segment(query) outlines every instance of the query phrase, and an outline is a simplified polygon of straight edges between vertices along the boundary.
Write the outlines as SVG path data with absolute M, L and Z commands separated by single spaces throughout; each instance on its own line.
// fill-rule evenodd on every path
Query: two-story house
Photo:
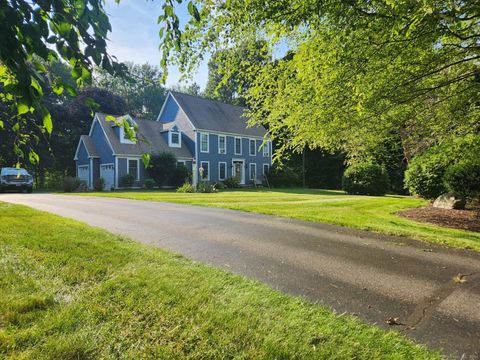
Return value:
M 229 177 L 236 177 L 243 186 L 261 180 L 271 167 L 272 147 L 264 127 L 247 127 L 247 120 L 243 115 L 245 108 L 199 97 L 170 91 L 156 120 L 133 119 L 128 115 L 121 117 L 112 117 L 118 121 L 112 121 L 109 115 L 99 113 L 95 114 L 89 134 L 81 136 L 75 156 L 77 167 L 77 176 L 87 182 L 91 189 L 97 178 L 102 177 L 105 181 L 105 189 L 122 188 L 121 178 L 130 173 L 135 177 L 134 187 L 141 187 L 148 174 L 141 160 L 142 154 L 164 151 L 172 152 L 193 174 L 194 183 L 201 181 L 219 182 Z M 125 136 L 123 127 L 118 125 L 124 119 L 137 129 L 135 144 Z

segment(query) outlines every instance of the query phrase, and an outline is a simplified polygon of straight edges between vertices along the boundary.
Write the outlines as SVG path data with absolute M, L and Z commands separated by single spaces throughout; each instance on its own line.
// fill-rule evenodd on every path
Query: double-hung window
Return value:
M 270 142 L 267 141 L 264 145 L 263 148 L 263 156 L 265 157 L 269 157 L 270 155 Z
M 256 180 L 256 163 L 250 163 L 249 166 L 249 179 L 253 181 Z
M 235 151 L 235 155 L 241 155 L 242 153 L 242 139 L 238 137 L 235 137 L 234 142 Z
M 263 175 L 266 176 L 268 174 L 269 170 L 269 164 L 263 164 Z
M 172 147 L 181 147 L 181 139 L 180 132 L 178 131 L 170 131 L 169 134 L 169 146 Z
M 135 178 L 135 180 L 139 180 L 139 159 L 130 159 L 126 160 L 128 161 L 127 173 L 133 175 Z
M 209 163 L 208 161 L 201 161 L 200 166 L 200 175 L 202 180 L 210 180 Z
M 200 133 L 200 151 L 204 153 L 208 153 L 209 151 L 209 134 L 207 133 Z
M 218 153 L 221 154 L 226 154 L 226 136 L 222 135 L 219 135 L 218 138 Z
M 227 165 L 226 162 L 219 162 L 218 164 L 218 168 L 219 174 L 218 176 L 219 180 L 225 180 L 226 178 L 227 169 Z
M 256 154 L 256 140 L 254 139 L 250 139 L 249 142 L 249 155 L 251 156 L 255 156 Z

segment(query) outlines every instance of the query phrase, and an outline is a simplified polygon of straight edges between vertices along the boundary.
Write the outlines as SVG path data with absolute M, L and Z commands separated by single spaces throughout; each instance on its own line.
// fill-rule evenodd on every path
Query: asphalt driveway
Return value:
M 445 353 L 457 358 L 464 354 L 469 358 L 480 358 L 480 255 L 469 251 L 454 250 L 407 239 L 391 237 L 334 226 L 229 210 L 123 199 L 69 196 L 46 194 L 2 194 L 0 200 L 29 206 L 74 219 L 129 237 L 138 241 L 178 252 L 190 258 L 259 280 L 283 292 L 304 296 L 312 301 L 329 305 L 339 313 L 347 312 L 385 328 L 394 329 L 434 348 L 443 349 Z M 399 325 L 386 325 L 388 318 L 398 318 Z M 463 282 L 452 280 L 459 275 Z

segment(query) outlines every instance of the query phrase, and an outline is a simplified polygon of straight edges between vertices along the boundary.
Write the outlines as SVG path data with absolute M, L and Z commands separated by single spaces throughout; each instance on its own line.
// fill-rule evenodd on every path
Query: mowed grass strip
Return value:
M 193 262 L 160 249 L 139 244 L 84 224 L 25 207 L 0 203 L 0 358 L 25 359 L 88 359 L 101 358 L 230 359 L 234 358 L 297 359 L 371 359 L 440 358 L 439 354 L 417 345 L 394 332 L 386 332 L 348 315 L 338 316 L 328 309 L 275 291 L 259 283 Z
M 192 194 L 176 193 L 172 191 L 123 191 L 88 193 L 78 193 L 74 195 L 87 195 L 113 197 L 197 205 L 233 209 L 287 217 L 309 221 L 320 222 L 377 232 L 389 235 L 401 236 L 459 248 L 465 248 L 480 251 L 480 233 L 452 229 L 423 223 L 400 217 L 395 213 L 405 209 L 425 206 L 429 203 L 424 200 L 407 196 L 388 196 L 380 197 L 347 195 L 341 191 L 335 191 L 308 189 L 278 189 L 274 190 L 258 189 L 223 191 L 211 194 Z

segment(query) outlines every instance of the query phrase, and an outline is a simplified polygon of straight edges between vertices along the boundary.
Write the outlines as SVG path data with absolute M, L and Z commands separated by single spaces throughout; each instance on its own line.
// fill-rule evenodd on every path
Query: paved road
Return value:
M 217 266 L 233 272 L 257 279 L 279 290 L 292 294 L 305 296 L 312 301 L 329 305 L 339 312 L 353 313 L 370 323 L 400 331 L 420 342 L 439 349 L 456 358 L 464 354 L 474 358 L 480 357 L 480 255 L 471 252 L 447 249 L 402 238 L 389 237 L 333 226 L 228 210 L 122 199 L 68 196 L 44 194 L 5 194 L 0 196 L 0 200 L 22 204 L 68 217 L 124 235 L 141 242 L 172 250 L 192 259 Z M 403 325 L 389 326 L 384 321 L 396 316 Z M 458 284 L 452 280 L 457 274 L 465 274 L 466 283 Z

